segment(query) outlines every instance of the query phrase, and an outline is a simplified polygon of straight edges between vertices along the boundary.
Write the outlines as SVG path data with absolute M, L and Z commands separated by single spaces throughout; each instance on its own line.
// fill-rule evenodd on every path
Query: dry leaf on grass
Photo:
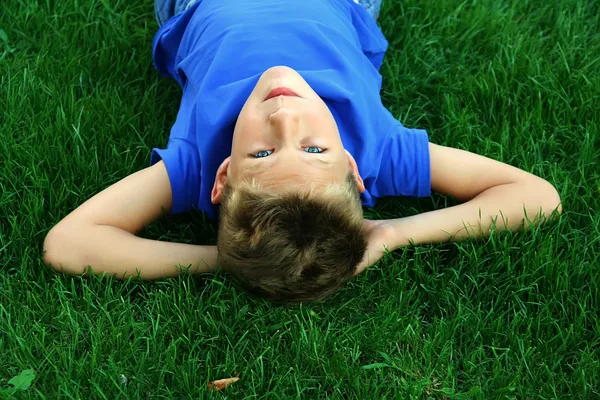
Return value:
M 213 381 L 208 383 L 208 389 L 211 390 L 216 391 L 221 390 L 225 388 L 235 382 L 239 381 L 239 377 L 234 377 L 230 378 L 227 378 Z

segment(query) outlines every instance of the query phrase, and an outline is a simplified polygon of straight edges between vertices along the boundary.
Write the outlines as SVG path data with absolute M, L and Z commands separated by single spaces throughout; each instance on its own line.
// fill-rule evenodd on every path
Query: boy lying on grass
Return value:
M 248 290 L 272 300 L 286 302 L 318 300 L 334 292 L 355 275 L 377 262 L 385 252 L 402 246 L 486 236 L 492 228 L 515 230 L 541 221 L 560 207 L 560 197 L 551 183 L 521 170 L 472 153 L 429 143 L 425 130 L 404 128 L 382 104 L 380 67 L 388 44 L 375 21 L 381 1 L 366 0 L 367 6 L 348 0 L 176 0 L 156 0 L 157 16 L 162 25 L 153 42 L 153 60 L 158 71 L 175 79 L 183 89 L 182 100 L 166 149 L 153 149 L 150 166 L 118 182 L 81 205 L 50 231 L 45 242 L 45 262 L 62 272 L 82 275 L 90 265 L 95 273 L 150 279 L 177 276 L 183 266 L 193 273 L 206 273 L 221 267 Z M 174 214 L 195 208 L 220 219 L 217 247 L 162 242 L 135 237 L 137 232 L 167 212 Z M 410 217 L 376 221 L 364 220 L 361 205 L 370 207 L 382 196 L 429 196 L 432 190 L 453 196 L 464 204 Z

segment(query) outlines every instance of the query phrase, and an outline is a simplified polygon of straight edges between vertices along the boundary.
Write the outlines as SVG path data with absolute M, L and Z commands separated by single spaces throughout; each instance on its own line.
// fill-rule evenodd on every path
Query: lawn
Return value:
M 151 1 L 100 0 L 3 0 L 0 9 L 0 385 L 0 395 L 33 398 L 337 398 L 527 399 L 600 398 L 600 166 L 600 4 L 595 0 L 402 0 L 386 0 L 379 23 L 391 43 L 382 71 L 384 102 L 405 125 L 428 129 L 433 142 L 478 152 L 542 176 L 559 188 L 565 212 L 557 222 L 516 234 L 496 233 L 484 241 L 412 247 L 392 253 L 323 303 L 283 307 L 245 295 L 224 274 L 148 282 L 62 276 L 47 269 L 41 261 L 43 237 L 54 224 L 96 192 L 149 164 L 149 148 L 165 144 L 178 107 L 180 88 L 172 81 L 158 76 L 151 63 L 151 42 L 156 28 Z M 216 243 L 216 225 L 197 212 L 161 220 L 144 231 L 146 237 L 195 243 Z M 454 203 L 452 199 L 436 195 L 431 199 L 386 199 L 365 214 L 371 218 L 404 216 Z M 207 381 L 238 375 L 241 380 L 221 392 L 207 393 Z M 32 369 L 35 378 L 28 389 L 16 392 L 11 378 Z

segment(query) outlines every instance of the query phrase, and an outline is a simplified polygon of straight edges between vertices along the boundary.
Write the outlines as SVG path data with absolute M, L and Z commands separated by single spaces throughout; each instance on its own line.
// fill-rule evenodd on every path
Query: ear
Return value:
M 211 202 L 214 204 L 220 204 L 222 200 L 223 189 L 227 181 L 227 175 L 231 157 L 227 157 L 221 164 L 218 169 L 216 174 L 215 179 L 214 185 L 211 194 Z
M 357 164 L 355 160 L 351 154 L 346 150 L 347 158 L 348 158 L 349 166 L 353 173 L 360 193 L 364 193 L 365 189 L 364 183 L 362 178 L 360 175 Z

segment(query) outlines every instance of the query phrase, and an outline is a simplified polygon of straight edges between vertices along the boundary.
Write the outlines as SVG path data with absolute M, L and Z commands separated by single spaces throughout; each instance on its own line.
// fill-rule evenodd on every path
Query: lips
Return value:
M 272 90 L 265 99 L 264 101 L 265 101 L 278 96 L 288 96 L 299 97 L 296 93 L 289 89 L 284 87 L 280 87 Z

